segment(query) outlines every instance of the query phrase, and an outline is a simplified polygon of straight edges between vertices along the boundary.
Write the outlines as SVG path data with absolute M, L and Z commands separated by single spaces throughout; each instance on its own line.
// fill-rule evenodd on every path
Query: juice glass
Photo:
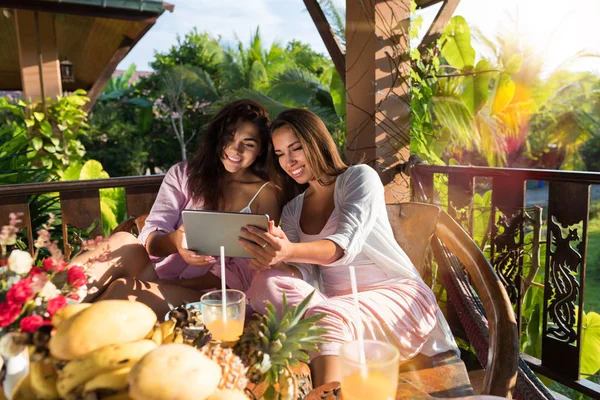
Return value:
M 246 306 L 246 298 L 244 293 L 238 290 L 230 289 L 226 289 L 226 303 L 225 307 L 226 317 L 226 321 L 223 317 L 223 304 L 222 291 L 218 290 L 212 291 L 205 294 L 201 297 L 202 309 L 202 316 L 204 324 L 211 334 L 213 339 L 224 342 L 234 342 L 238 341 L 243 332 Z
M 342 377 L 341 384 L 343 400 L 395 400 L 399 371 L 399 352 L 394 346 L 386 342 L 371 340 L 363 340 L 366 364 L 360 364 L 360 341 L 347 342 L 340 347 L 340 364 Z

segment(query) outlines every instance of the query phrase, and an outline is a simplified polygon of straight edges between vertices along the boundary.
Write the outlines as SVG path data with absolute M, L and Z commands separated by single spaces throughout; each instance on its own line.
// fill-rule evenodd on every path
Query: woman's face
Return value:
M 284 126 L 275 130 L 272 135 L 272 140 L 276 156 L 282 169 L 295 180 L 298 184 L 304 184 L 314 179 L 314 176 L 309 166 L 305 156 L 304 150 L 298 138 L 292 130 L 288 126 Z
M 258 128 L 252 122 L 239 122 L 235 132 L 230 142 L 225 145 L 223 152 L 222 162 L 226 170 L 231 173 L 235 173 L 252 165 L 261 151 L 261 140 Z

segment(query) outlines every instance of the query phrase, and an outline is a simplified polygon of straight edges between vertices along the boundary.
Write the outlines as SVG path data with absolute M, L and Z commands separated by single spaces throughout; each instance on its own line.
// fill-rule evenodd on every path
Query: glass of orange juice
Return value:
M 211 334 L 213 340 L 224 342 L 237 342 L 243 333 L 246 305 L 246 297 L 244 293 L 238 290 L 230 289 L 226 289 L 226 304 L 223 308 L 223 295 L 221 290 L 217 290 L 206 293 L 201 297 L 202 311 L 202 317 L 204 324 Z M 222 313 L 225 308 L 225 317 Z
M 399 371 L 399 352 L 394 346 L 386 342 L 371 340 L 363 340 L 365 364 L 361 363 L 361 341 L 355 341 L 346 343 L 341 346 L 339 356 L 342 376 L 341 387 L 344 400 L 395 400 Z

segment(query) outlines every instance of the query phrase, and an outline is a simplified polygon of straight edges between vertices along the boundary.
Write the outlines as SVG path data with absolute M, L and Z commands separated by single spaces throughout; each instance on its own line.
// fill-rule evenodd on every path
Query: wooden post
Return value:
M 376 169 L 386 187 L 386 203 L 397 203 L 410 200 L 409 179 L 397 173 L 395 167 L 400 163 L 408 160 L 410 140 L 409 130 L 410 122 L 408 75 L 409 68 L 407 23 L 410 17 L 410 0 L 347 0 L 346 17 L 346 75 L 347 97 L 347 158 L 350 163 L 366 162 Z
M 62 93 L 62 86 L 53 14 L 41 12 L 22 10 L 14 10 L 15 19 L 23 93 L 24 100 L 29 101 L 44 100 L 48 97 L 53 98 Z

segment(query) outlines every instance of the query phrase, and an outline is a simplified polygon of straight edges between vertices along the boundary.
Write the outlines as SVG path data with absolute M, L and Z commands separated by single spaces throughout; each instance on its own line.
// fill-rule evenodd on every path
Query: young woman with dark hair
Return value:
M 269 180 L 269 159 L 272 153 L 268 113 L 261 105 L 249 100 L 238 100 L 225 105 L 210 121 L 205 131 L 203 141 L 190 162 L 181 162 L 170 168 L 165 177 L 153 206 L 138 239 L 127 233 L 116 233 L 102 246 L 75 259 L 70 263 L 88 266 L 87 273 L 96 279 L 91 285 L 91 292 L 84 301 L 109 298 L 134 298 L 149 305 L 160 315 L 169 310 L 169 304 L 178 305 L 184 302 L 198 301 L 202 290 L 220 287 L 220 261 L 215 257 L 199 254 L 186 248 L 181 212 L 185 209 L 198 209 L 267 214 L 275 221 L 279 220 L 281 209 L 278 199 L 278 190 Z M 244 291 L 248 290 L 254 274 L 246 259 L 226 258 L 227 286 Z
M 241 241 L 256 257 L 250 264 L 260 271 L 255 277 L 248 293 L 251 305 L 257 312 L 263 312 L 267 300 L 281 310 L 283 292 L 291 304 L 297 304 L 318 287 L 305 316 L 323 313 L 327 315 L 318 323 L 329 329 L 325 337 L 328 341 L 320 346 L 319 352 L 311 355 L 311 367 L 315 386 L 341 379 L 337 354 L 342 343 L 355 340 L 358 327 L 353 316 L 355 312 L 351 292 L 349 265 L 356 268 L 361 316 L 365 338 L 390 342 L 398 348 L 402 359 L 408 359 L 420 354 L 429 357 L 448 352 L 454 354 L 457 348 L 446 322 L 438 307 L 433 293 L 423 281 L 408 257 L 395 240 L 387 214 L 383 185 L 376 171 L 367 165 L 346 166 L 338 155 L 336 146 L 322 121 L 310 111 L 292 108 L 281 113 L 272 124 L 272 142 L 279 166 L 278 172 L 285 198 L 294 198 L 284 206 L 280 228 L 271 225 L 268 233 L 249 226 L 240 233 L 244 238 L 254 241 L 256 245 Z

